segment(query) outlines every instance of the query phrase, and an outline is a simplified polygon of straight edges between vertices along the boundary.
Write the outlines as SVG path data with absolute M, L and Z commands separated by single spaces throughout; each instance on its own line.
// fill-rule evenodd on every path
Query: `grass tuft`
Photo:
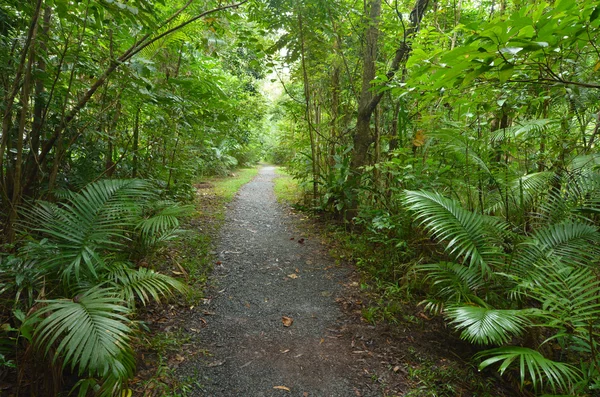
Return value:
M 300 202 L 302 199 L 302 191 L 296 180 L 288 173 L 283 169 L 284 168 L 279 167 L 276 170 L 278 177 L 274 179 L 274 191 L 278 202 L 283 203 L 294 204 Z

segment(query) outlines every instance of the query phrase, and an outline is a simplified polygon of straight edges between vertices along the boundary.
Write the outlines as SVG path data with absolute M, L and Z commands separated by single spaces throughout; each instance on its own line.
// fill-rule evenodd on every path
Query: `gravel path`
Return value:
M 217 252 L 220 263 L 216 267 L 213 277 L 213 297 L 203 309 L 202 318 L 190 318 L 191 323 L 205 323 L 200 333 L 201 342 L 210 355 L 189 362 L 182 367 L 183 373 L 197 377 L 199 386 L 194 395 L 215 397 L 254 396 L 325 396 L 330 397 L 381 396 L 367 385 L 355 384 L 359 353 L 340 333 L 347 320 L 335 300 L 343 291 L 343 283 L 348 282 L 349 269 L 333 265 L 324 247 L 298 230 L 291 218 L 276 201 L 272 190 L 275 167 L 263 167 L 255 179 L 243 187 L 230 207 Z M 294 320 L 289 328 L 283 325 L 283 315 Z

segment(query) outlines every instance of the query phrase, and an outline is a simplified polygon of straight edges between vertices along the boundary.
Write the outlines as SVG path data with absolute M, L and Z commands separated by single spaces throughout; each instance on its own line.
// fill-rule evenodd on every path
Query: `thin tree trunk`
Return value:
M 359 100 L 356 126 L 353 138 L 354 148 L 351 160 L 352 182 L 356 190 L 360 183 L 360 169 L 369 163 L 368 158 L 369 148 L 374 141 L 370 126 L 372 115 L 383 97 L 385 90 L 380 90 L 378 94 L 373 94 L 371 85 L 376 75 L 376 66 L 379 31 L 379 21 L 381 13 L 381 0 L 370 0 L 368 12 L 368 26 L 365 36 L 365 45 L 363 57 L 363 70 L 361 94 Z M 397 49 L 389 70 L 386 74 L 387 82 L 392 80 L 399 68 L 401 63 L 406 61 L 411 51 L 410 40 L 418 30 L 424 13 L 430 0 L 417 0 L 410 16 L 410 24 L 404 33 L 404 39 Z M 358 201 L 357 194 L 354 194 L 350 210 L 347 216 L 352 217 L 357 213 Z
M 138 106 L 136 113 L 134 126 L 133 133 L 133 151 L 132 174 L 132 178 L 137 178 L 138 170 L 138 161 L 139 139 L 139 121 L 141 109 L 141 106 Z
M 310 89 L 307 69 L 306 64 L 305 43 L 303 29 L 303 22 L 301 13 L 298 11 L 298 20 L 301 44 L 301 62 L 303 74 L 305 103 L 306 109 L 306 119 L 308 124 L 309 136 L 310 140 L 312 161 L 313 193 L 313 205 L 317 204 L 318 196 L 318 161 L 315 138 L 314 127 L 312 124 L 311 105 L 310 100 Z
M 366 35 L 365 51 L 363 57 L 363 76 L 361 94 L 359 102 L 356 129 L 354 137 L 354 151 L 351 163 L 351 168 L 355 174 L 359 174 L 359 168 L 367 164 L 369 147 L 373 141 L 370 131 L 370 123 L 373 112 L 383 97 L 385 91 L 381 90 L 378 94 L 372 94 L 371 87 L 371 82 L 376 76 L 375 63 L 377 56 L 377 45 L 379 33 L 379 19 L 381 11 L 381 0 L 371 0 L 369 14 L 369 25 Z M 396 52 L 390 68 L 386 75 L 388 83 L 393 78 L 401 63 L 406 61 L 411 51 L 409 40 L 415 35 L 418 30 L 424 13 L 430 0 L 417 0 L 410 16 L 410 26 L 405 32 L 405 37 Z
M 31 45 L 21 94 L 21 103 L 20 118 L 16 138 L 16 158 L 14 170 L 12 192 L 12 198 L 10 204 L 10 209 L 6 232 L 8 243 L 13 243 L 15 236 L 15 225 L 18 215 L 18 207 L 21 201 L 22 187 L 21 181 L 23 161 L 23 149 L 25 137 L 25 127 L 28 121 L 30 92 L 34 54 L 33 45 Z M 32 43 L 34 42 L 37 29 L 34 29 Z

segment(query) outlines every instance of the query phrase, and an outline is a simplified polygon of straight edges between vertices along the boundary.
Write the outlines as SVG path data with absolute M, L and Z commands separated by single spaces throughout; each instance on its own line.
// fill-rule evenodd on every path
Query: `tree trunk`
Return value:
M 373 113 L 383 97 L 384 91 L 374 94 L 372 90 L 371 82 L 376 77 L 376 69 L 377 49 L 379 33 L 379 20 L 381 13 L 381 0 L 370 0 L 368 14 L 368 26 L 365 36 L 365 48 L 363 56 L 363 67 L 362 86 L 359 100 L 356 126 L 353 138 L 354 148 L 351 161 L 352 180 L 353 188 L 356 189 L 360 184 L 361 167 L 367 165 L 369 149 L 374 139 L 371 133 L 370 124 Z M 410 23 L 404 34 L 404 39 L 397 49 L 389 70 L 386 74 L 387 82 L 392 80 L 399 68 L 401 63 L 406 61 L 411 52 L 410 40 L 418 30 L 424 13 L 430 0 L 417 0 L 410 16 Z M 358 203 L 355 193 L 353 201 L 348 217 L 356 214 Z
M 30 93 L 34 52 L 32 44 L 30 50 L 24 78 L 20 101 L 21 102 L 20 117 L 15 143 L 16 151 L 16 158 L 14 170 L 12 189 L 12 198 L 10 204 L 10 209 L 6 232 L 7 242 L 12 243 L 15 237 L 15 225 L 18 215 L 18 207 L 20 204 L 23 186 L 21 182 L 23 161 L 23 149 L 25 137 L 25 127 L 28 121 Z M 34 30 L 32 42 L 35 40 L 36 28 Z
M 138 161 L 139 139 L 139 121 L 141 109 L 141 106 L 138 106 L 136 113 L 134 126 L 133 133 L 133 151 L 132 174 L 132 178 L 137 178 L 138 172 Z
M 313 190 L 313 205 L 316 205 L 319 198 L 318 183 L 319 176 L 318 169 L 318 156 L 314 128 L 312 121 L 310 95 L 310 89 L 306 62 L 305 43 L 303 29 L 303 21 L 301 12 L 298 12 L 298 20 L 301 44 L 301 62 L 303 74 L 306 118 L 308 125 L 309 135 L 311 148 L 312 166 Z

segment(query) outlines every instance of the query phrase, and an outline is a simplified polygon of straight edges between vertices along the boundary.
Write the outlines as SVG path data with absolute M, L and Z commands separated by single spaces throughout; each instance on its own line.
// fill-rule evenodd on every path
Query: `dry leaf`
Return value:
M 299 276 L 296 274 L 291 274 L 286 277 L 293 279 L 297 279 Z
M 303 395 L 303 397 L 308 397 L 308 392 L 304 392 Z
M 418 130 L 414 137 L 413 138 L 413 146 L 418 147 L 420 147 L 424 145 L 426 139 L 423 130 Z
M 287 349 L 285 350 L 281 350 L 281 353 L 284 354 L 289 352 L 290 350 L 291 349 Z
M 290 327 L 293 323 L 293 319 L 291 317 L 283 316 L 282 317 L 282 322 L 285 327 Z
M 290 388 L 289 388 L 285 386 L 274 386 L 273 389 L 284 390 L 289 392 L 290 390 L 291 392 Z

